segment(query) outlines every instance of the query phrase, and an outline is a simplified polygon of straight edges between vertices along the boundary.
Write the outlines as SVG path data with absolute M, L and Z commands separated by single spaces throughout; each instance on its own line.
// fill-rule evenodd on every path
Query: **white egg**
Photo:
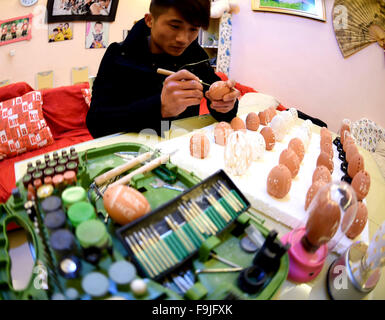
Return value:
M 302 126 L 297 128 L 294 134 L 294 137 L 296 137 L 300 139 L 303 143 L 306 151 L 308 149 L 310 142 L 310 140 L 307 127 Z
M 286 132 L 288 133 L 294 125 L 294 119 L 290 111 L 282 111 L 280 115 L 282 116 L 285 121 L 286 125 Z
M 262 135 L 258 132 L 248 132 L 247 134 L 247 138 L 250 145 L 251 151 L 251 157 L 253 161 L 262 160 L 264 156 L 264 153 L 266 149 L 266 146 L 265 141 Z
M 292 115 L 295 122 L 298 120 L 298 112 L 296 108 L 289 108 L 289 111 Z
M 287 129 L 286 131 L 287 128 L 285 119 L 283 118 L 281 114 L 277 114 L 272 120 L 270 124 L 270 126 L 274 133 L 277 142 L 278 141 L 282 141 L 284 139 Z

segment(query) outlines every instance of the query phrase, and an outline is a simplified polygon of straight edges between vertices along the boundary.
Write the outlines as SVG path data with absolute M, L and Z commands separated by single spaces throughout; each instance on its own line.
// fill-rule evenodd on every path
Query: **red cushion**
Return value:
M 59 139 L 66 136 L 66 133 L 73 130 L 82 129 L 87 129 L 85 120 L 89 108 L 84 99 L 81 89 L 84 88 L 89 88 L 89 83 L 85 81 L 85 83 L 42 90 L 43 100 L 43 113 L 47 123 L 49 126 L 53 135 L 54 139 Z
M 35 90 L 29 86 L 26 82 L 19 82 L 17 83 L 11 84 L 6 86 L 0 87 L 0 102 L 21 96 L 29 92 Z

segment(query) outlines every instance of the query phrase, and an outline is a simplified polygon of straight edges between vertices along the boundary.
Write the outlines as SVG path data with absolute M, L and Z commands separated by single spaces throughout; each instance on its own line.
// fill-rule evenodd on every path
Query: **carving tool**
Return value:
M 169 76 L 173 74 L 176 74 L 174 73 L 176 72 L 172 71 L 166 69 L 158 68 L 157 71 L 158 74 L 163 74 L 161 75 Z M 199 82 L 203 85 L 205 85 L 209 87 L 211 86 L 210 84 L 206 83 L 199 79 Z
M 243 270 L 245 268 L 239 267 L 235 268 L 222 268 L 204 269 L 197 269 L 195 272 L 195 274 L 206 273 L 220 273 L 235 272 L 239 272 Z
M 168 217 L 165 217 L 165 220 L 169 226 L 174 232 L 174 233 L 186 249 L 189 254 L 193 250 L 186 242 L 183 238 L 177 231 L 177 230 Z
M 224 258 L 219 256 L 212 252 L 210 252 L 210 256 L 215 259 L 230 266 L 234 268 L 243 268 L 237 264 L 234 263 Z
M 159 265 L 156 260 L 157 259 L 153 257 L 153 254 L 146 249 L 142 241 L 137 237 L 136 233 L 133 233 L 132 238 L 134 242 L 135 243 L 136 243 L 139 250 L 143 252 L 148 258 L 148 259 L 151 263 L 156 271 L 156 272 L 158 275 L 161 271 L 162 273 L 162 269 Z
M 205 239 L 202 235 L 203 232 L 200 232 L 197 227 L 196 222 L 195 222 L 188 216 L 188 212 L 187 214 L 181 209 L 179 209 L 179 211 L 182 215 L 183 217 L 189 224 L 192 228 L 194 232 L 199 238 L 201 241 L 202 243 Z
M 175 227 L 181 234 L 187 242 L 189 246 L 192 250 L 196 249 L 195 245 L 193 243 L 190 239 L 190 238 L 182 228 L 182 226 L 178 224 L 172 215 L 170 215 L 169 218 L 171 222 Z
M 203 190 L 206 195 L 206 197 L 209 202 L 218 212 L 224 218 L 226 222 L 229 222 L 231 219 L 231 217 L 218 201 L 211 195 L 209 194 L 207 190 Z
M 151 224 L 149 232 L 153 232 L 152 233 L 155 237 L 160 243 L 165 251 L 167 251 L 168 255 L 169 256 L 171 257 L 175 264 L 176 262 L 177 264 L 178 260 L 174 254 L 165 242 L 160 236 L 153 226 Z
M 195 201 L 191 200 L 189 204 L 191 209 L 193 213 L 195 209 L 196 210 L 196 214 L 202 218 L 206 223 L 209 229 L 211 234 L 213 234 L 213 235 L 217 233 L 218 229 L 217 227 L 211 220 L 203 211 L 198 205 Z
M 154 277 L 157 273 L 156 271 L 148 260 L 146 256 L 142 252 L 138 250 L 135 243 L 133 241 L 132 243 L 130 239 L 127 235 L 125 238 L 125 239 L 131 249 L 137 258 L 140 262 L 143 267 L 150 276 L 150 277 Z

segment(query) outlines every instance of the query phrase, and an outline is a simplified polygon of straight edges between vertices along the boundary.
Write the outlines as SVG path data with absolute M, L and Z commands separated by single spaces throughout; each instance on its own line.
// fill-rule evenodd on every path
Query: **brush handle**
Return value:
M 170 155 L 167 154 L 162 156 L 155 159 L 143 166 L 137 169 L 125 176 L 110 185 L 109 187 L 112 187 L 116 185 L 120 185 L 129 183 L 131 179 L 134 175 L 142 173 L 143 174 L 148 172 L 156 168 L 165 163 L 169 160 Z
M 142 154 L 126 163 L 108 171 L 105 173 L 99 176 L 94 179 L 96 185 L 100 185 L 109 180 L 115 177 L 132 168 L 138 164 L 147 160 L 151 157 L 153 153 L 151 152 L 147 152 L 143 154 Z
M 160 74 L 164 75 L 169 76 L 175 73 L 175 72 L 161 68 L 158 68 L 157 71 L 158 74 Z

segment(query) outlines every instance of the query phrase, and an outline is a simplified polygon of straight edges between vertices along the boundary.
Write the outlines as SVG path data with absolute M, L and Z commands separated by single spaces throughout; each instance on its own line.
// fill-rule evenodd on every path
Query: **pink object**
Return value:
M 291 246 L 288 252 L 289 257 L 290 261 L 289 268 L 288 279 L 298 283 L 308 282 L 316 278 L 322 269 L 328 253 L 328 248 L 327 244 L 322 245 L 316 252 L 312 253 L 309 252 L 304 249 L 301 243 L 302 238 L 306 232 L 306 230 L 303 226 L 303 228 L 293 230 L 282 237 L 281 242 L 284 244 L 289 243 Z

